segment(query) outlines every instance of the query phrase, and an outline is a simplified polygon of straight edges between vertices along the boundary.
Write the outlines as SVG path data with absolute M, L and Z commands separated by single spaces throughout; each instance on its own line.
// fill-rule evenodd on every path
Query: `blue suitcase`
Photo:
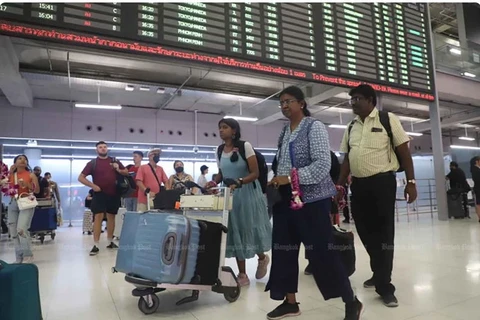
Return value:
M 33 264 L 10 264 L 0 261 L 0 320 L 42 320 L 42 314 L 39 287 L 39 274 L 37 266 Z
M 189 219 L 182 215 L 157 212 L 147 212 L 143 213 L 127 212 L 124 219 L 117 256 L 115 270 L 129 275 L 133 275 L 159 283 L 178 284 L 187 284 L 192 282 L 195 276 L 198 250 L 198 245 L 200 238 L 200 226 L 197 220 Z
M 56 208 L 42 208 L 36 207 L 29 231 L 31 232 L 48 231 L 52 231 L 57 229 L 57 212 Z

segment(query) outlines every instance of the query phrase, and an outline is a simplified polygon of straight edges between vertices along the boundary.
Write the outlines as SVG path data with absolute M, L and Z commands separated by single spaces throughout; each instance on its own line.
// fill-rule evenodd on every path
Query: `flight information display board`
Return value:
M 142 53 L 215 64 L 336 85 L 351 87 L 363 82 L 370 83 L 379 91 L 427 100 L 434 100 L 433 66 L 430 56 L 431 50 L 426 5 L 421 3 L 249 3 L 211 3 L 190 2 L 184 3 L 62 3 L 0 4 L 0 34 L 30 37 Z

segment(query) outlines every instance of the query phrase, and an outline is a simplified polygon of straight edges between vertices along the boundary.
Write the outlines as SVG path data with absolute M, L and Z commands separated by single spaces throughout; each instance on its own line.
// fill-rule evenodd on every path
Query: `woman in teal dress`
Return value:
M 253 148 L 249 142 L 241 141 L 240 127 L 237 121 L 232 119 L 222 119 L 219 123 L 219 130 L 220 138 L 225 142 L 220 147 L 218 162 L 219 173 L 216 179 L 217 183 L 230 179 L 236 182 L 231 188 L 233 189 L 233 205 L 229 216 L 226 255 L 227 259 L 235 256 L 239 270 L 238 281 L 241 286 L 249 285 L 250 281 L 246 273 L 245 261 L 258 255 L 258 265 L 256 275 L 256 280 L 265 277 L 270 259 L 265 253 L 271 250 L 271 226 L 268 215 L 266 200 L 262 193 L 261 185 L 258 180 L 259 168 Z M 240 150 L 245 150 L 243 155 Z

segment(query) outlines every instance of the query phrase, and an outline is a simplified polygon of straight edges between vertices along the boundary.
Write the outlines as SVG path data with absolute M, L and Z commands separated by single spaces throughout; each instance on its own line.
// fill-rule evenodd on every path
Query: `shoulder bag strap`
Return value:
M 156 172 L 150 163 L 148 165 L 151 169 L 154 176 L 161 190 L 161 185 L 156 173 Z

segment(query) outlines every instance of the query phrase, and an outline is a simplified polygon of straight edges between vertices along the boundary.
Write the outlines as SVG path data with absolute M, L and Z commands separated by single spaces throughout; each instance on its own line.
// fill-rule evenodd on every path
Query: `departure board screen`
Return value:
M 252 3 L 215 3 L 188 2 L 184 3 L 20 3 L 0 5 L 0 33 L 15 36 L 28 37 L 144 54 L 149 54 L 265 73 L 348 87 L 356 86 L 361 83 L 371 83 L 378 91 L 428 100 L 434 100 L 433 71 L 427 13 L 427 5 L 420 3 Z

